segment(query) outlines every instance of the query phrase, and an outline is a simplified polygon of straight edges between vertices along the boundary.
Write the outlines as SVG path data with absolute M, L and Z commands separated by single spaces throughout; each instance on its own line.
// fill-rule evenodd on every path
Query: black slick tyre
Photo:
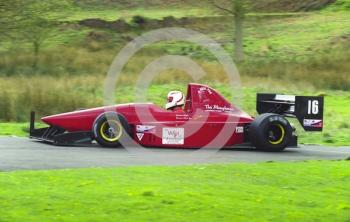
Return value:
M 130 131 L 130 127 L 125 117 L 119 113 L 113 112 L 107 112 L 103 113 L 97 117 L 93 125 L 93 132 L 94 138 L 101 146 L 106 147 L 120 147 L 122 142 L 128 135 Z
M 258 150 L 274 152 L 283 151 L 287 147 L 291 140 L 293 131 L 292 127 L 287 119 L 281 115 L 269 113 L 265 113 L 257 117 L 251 124 L 249 128 L 249 136 L 252 143 Z

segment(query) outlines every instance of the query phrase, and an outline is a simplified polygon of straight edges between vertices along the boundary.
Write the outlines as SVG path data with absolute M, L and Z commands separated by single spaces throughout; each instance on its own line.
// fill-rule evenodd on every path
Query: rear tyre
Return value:
M 130 131 L 130 127 L 125 117 L 122 115 L 115 112 L 106 112 L 97 117 L 94 123 L 93 128 L 93 132 L 95 140 L 103 147 L 117 147 L 121 146 L 121 141 L 126 138 Z
M 257 117 L 252 123 L 249 128 L 249 132 L 250 140 L 257 149 L 260 150 L 274 152 L 283 151 L 287 147 L 291 140 L 293 130 L 290 124 L 286 118 L 280 115 L 276 114 L 269 113 L 265 113 Z

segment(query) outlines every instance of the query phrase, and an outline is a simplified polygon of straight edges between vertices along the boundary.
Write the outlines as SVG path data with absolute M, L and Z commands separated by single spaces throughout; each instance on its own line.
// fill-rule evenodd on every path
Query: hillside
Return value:
M 53 76 L 91 74 L 95 75 L 105 73 L 112 59 L 121 47 L 134 38 L 147 31 L 158 28 L 171 27 L 182 27 L 192 29 L 204 33 L 222 44 L 231 55 L 234 48 L 233 40 L 234 26 L 232 17 L 215 9 L 205 1 L 183 0 L 144 1 L 100 0 L 81 0 L 64 11 L 47 13 L 49 18 L 56 18 L 58 26 L 52 29 L 40 48 L 39 65 L 34 72 L 32 68 L 33 59 L 32 42 L 28 41 L 18 42 L 13 40 L 3 41 L 0 50 L 0 76 L 32 75 L 36 74 Z M 348 89 L 350 85 L 350 80 L 348 76 L 350 52 L 350 14 L 348 8 L 350 4 L 350 0 L 286 0 L 282 1 L 272 0 L 263 0 L 256 4 L 263 13 L 252 11 L 248 13 L 244 22 L 244 40 L 245 62 L 239 65 L 242 74 L 247 76 L 277 78 L 283 75 L 285 79 L 301 80 L 311 83 L 317 87 L 324 87 L 334 89 Z M 167 42 L 151 46 L 144 50 L 143 54 L 135 58 L 136 64 L 144 64 L 161 55 L 168 54 L 187 55 L 203 63 L 213 62 L 212 56 L 208 51 L 197 46 L 181 42 Z M 306 5 L 318 5 L 321 9 L 309 12 L 299 12 L 307 9 Z M 142 67 L 132 68 L 133 73 L 140 71 Z M 267 12 L 275 8 L 275 12 Z
M 84 107 L 94 107 L 103 105 L 103 81 L 111 63 L 122 47 L 138 36 L 153 29 L 171 27 L 183 27 L 201 32 L 219 42 L 233 58 L 235 28 L 232 17 L 201 1 L 153 1 L 109 1 L 76 1 L 77 5 L 71 5 L 63 10 L 47 10 L 39 19 L 49 20 L 55 25 L 46 30 L 33 26 L 25 33 L 20 30 L 14 33 L 14 38 L 1 38 L 0 53 L 0 121 L 28 121 L 28 113 L 33 109 L 40 116 L 69 111 Z M 326 95 L 325 131 L 321 134 L 302 134 L 300 138 L 301 143 L 349 144 L 350 127 L 347 122 L 349 118 L 349 101 L 350 77 L 350 0 L 324 1 L 288 1 L 265 0 L 259 1 L 259 8 L 252 10 L 246 15 L 243 25 L 243 37 L 245 60 L 236 64 L 242 80 L 244 97 L 243 108 L 250 113 L 255 113 L 255 92 L 274 92 L 303 95 Z M 202 47 L 184 42 L 175 41 L 153 44 L 141 50 L 129 60 L 120 77 L 115 98 L 117 103 L 134 102 L 134 87 L 139 75 L 148 64 L 162 56 L 170 54 L 187 56 L 200 65 L 207 74 L 205 78 L 198 81 L 223 91 L 225 96 L 229 96 L 229 84 L 225 71 L 212 54 Z M 148 100 L 162 106 L 167 92 L 174 89 L 180 89 L 193 80 L 181 70 L 173 69 L 158 74 L 151 84 Z M 23 135 L 27 124 L 10 126 L 3 126 L 0 134 L 14 134 Z M 33 37 L 44 37 L 40 46 L 36 52 Z M 318 9 L 305 8 L 305 4 L 313 5 L 317 2 Z M 22 38 L 22 33 L 30 36 L 32 39 Z

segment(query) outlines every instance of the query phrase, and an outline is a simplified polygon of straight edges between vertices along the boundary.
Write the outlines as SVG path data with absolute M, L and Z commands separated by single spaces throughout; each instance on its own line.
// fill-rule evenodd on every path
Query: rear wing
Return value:
M 322 131 L 323 129 L 324 96 L 297 96 L 291 95 L 271 94 L 267 94 L 257 93 L 257 102 L 256 109 L 259 114 L 268 113 L 274 113 L 286 116 L 291 117 L 297 118 L 300 123 L 305 131 Z

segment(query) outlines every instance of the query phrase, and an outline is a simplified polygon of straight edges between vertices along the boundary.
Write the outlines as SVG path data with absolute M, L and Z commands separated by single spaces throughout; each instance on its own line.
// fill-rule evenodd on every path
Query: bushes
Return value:
M 151 19 L 140 15 L 136 15 L 132 17 L 130 23 L 123 19 L 119 19 L 114 21 L 107 21 L 102 19 L 94 18 L 85 19 L 78 22 L 78 24 L 84 26 L 95 29 L 102 29 L 115 31 L 119 32 L 123 32 L 138 31 L 139 28 L 144 29 L 152 30 L 152 29 L 169 27 L 181 25 L 182 26 L 188 23 L 189 19 L 188 17 L 185 17 L 178 19 L 172 16 L 167 16 L 160 19 Z
M 74 110 L 78 108 L 91 107 L 102 105 L 102 89 L 104 77 L 115 55 L 118 50 L 108 49 L 94 51 L 80 48 L 59 47 L 55 49 L 46 50 L 41 54 L 38 72 L 34 73 L 30 66 L 32 60 L 31 55 L 23 52 L 15 52 L 4 54 L 0 62 L 0 121 L 24 121 L 28 119 L 28 115 L 31 110 L 39 111 L 38 115 L 44 115 Z M 272 61 L 244 63 L 238 65 L 239 70 L 242 77 L 252 83 L 258 79 L 268 79 L 282 84 L 293 85 L 300 88 L 304 85 L 309 85 L 323 90 L 328 89 L 334 89 L 349 90 L 350 86 L 349 72 L 350 68 L 348 61 L 350 57 L 350 49 L 343 46 L 334 49 L 329 52 L 316 55 L 311 59 L 301 62 L 290 62 Z M 125 67 L 118 83 L 129 86 L 134 85 L 145 66 L 166 53 L 162 51 L 162 47 L 152 46 L 154 48 L 145 48 L 134 56 Z M 200 81 L 213 83 L 218 82 L 226 84 L 228 80 L 222 66 L 214 60 L 209 61 L 201 57 L 194 60 L 206 71 L 207 76 Z M 158 74 L 151 84 L 164 84 L 194 81 L 187 74 L 180 70 L 172 69 Z M 205 51 L 198 48 L 189 48 L 185 45 L 177 45 L 185 55 L 192 54 L 199 51 L 206 55 Z M 133 92 L 125 91 L 117 102 L 129 102 Z
M 0 77 L 0 121 L 27 121 L 29 116 L 29 112 L 33 110 L 37 112 L 38 116 L 48 115 L 75 110 L 81 108 L 86 108 L 95 107 L 103 105 L 103 93 L 104 75 L 89 75 L 83 76 L 78 76 L 52 77 L 48 76 L 20 77 Z M 288 89 L 294 93 L 310 92 L 315 90 L 312 85 L 308 85 L 305 81 L 297 80 L 289 80 L 285 77 L 279 79 L 275 78 L 260 78 L 249 76 L 243 76 L 243 86 L 258 88 L 258 91 L 289 93 Z M 167 92 L 175 88 L 183 87 L 182 90 L 185 90 L 187 82 L 193 81 L 184 73 L 178 70 L 170 70 L 162 72 L 150 83 L 154 85 L 147 94 L 148 101 L 156 102 L 157 104 L 161 105 Z M 116 103 L 123 103 L 134 102 L 135 91 L 134 87 L 135 83 L 138 78 L 138 72 L 124 72 L 117 84 L 115 92 Z M 205 78 L 200 80 L 201 83 L 205 83 L 215 87 L 216 84 L 221 89 L 227 89 L 228 81 L 221 67 L 216 64 L 206 63 L 200 64 L 208 74 Z M 338 127 L 348 129 L 349 125 L 343 124 Z M 231 96 L 223 90 L 225 96 Z M 330 105 L 329 107 L 335 110 L 335 106 Z M 175 81 L 178 84 L 168 84 Z M 248 101 L 254 101 L 253 96 Z M 136 59 L 136 63 L 142 61 Z M 254 110 L 253 106 L 249 109 Z M 343 102 L 341 98 L 339 102 Z
M 317 88 L 340 90 L 350 90 L 350 80 L 349 75 L 350 65 L 349 61 L 350 57 L 350 45 L 342 44 L 341 46 L 337 46 L 327 51 L 316 54 L 312 57 L 304 61 L 296 62 L 298 61 L 291 62 L 271 61 L 259 62 L 255 62 L 252 64 L 242 64 L 239 66 L 240 72 L 245 75 L 259 77 L 265 77 L 279 79 L 283 79 L 286 81 L 291 81 L 299 84 L 301 82 L 309 83 L 313 85 Z
M 32 58 L 32 54 L 19 51 L 1 55 L 0 66 L 0 76 L 17 76 L 21 75 L 28 76 L 36 75 L 49 76 L 60 76 L 70 77 L 78 75 L 105 75 L 114 58 L 119 50 L 107 49 L 103 46 L 104 42 L 100 43 L 96 41 L 94 44 L 84 48 L 62 47 L 43 51 L 40 57 L 40 62 L 35 74 L 31 68 Z M 350 71 L 350 48 L 343 46 L 340 48 L 335 48 L 328 52 L 321 53 L 305 61 L 293 61 L 288 62 L 268 60 L 262 61 L 254 61 L 247 63 L 238 64 L 240 74 L 246 76 L 270 78 L 283 79 L 286 81 L 303 82 L 309 83 L 318 88 L 348 90 L 350 86 L 349 69 Z M 210 53 L 197 46 L 176 44 L 168 46 L 161 45 L 143 49 L 129 61 L 124 71 L 128 75 L 122 76 L 123 80 L 126 84 L 133 83 L 137 75 L 151 62 L 155 59 L 168 53 L 190 56 L 207 70 L 208 74 L 208 80 L 221 80 L 225 78 L 222 68 L 215 60 Z M 183 78 L 183 74 L 178 71 L 168 71 L 166 77 L 164 74 L 159 78 L 164 79 L 159 83 L 164 83 L 164 80 L 170 82 Z M 165 46 L 169 52 L 162 51 Z
M 308 83 L 312 85 L 317 88 L 323 89 L 346 90 L 350 90 L 350 80 L 348 72 L 350 65 L 347 63 L 339 63 L 339 65 L 335 70 L 331 67 L 326 67 L 322 64 L 289 63 L 278 62 L 272 63 L 257 63 L 253 65 L 251 64 L 244 64 L 240 65 L 240 73 L 246 76 L 259 77 L 274 79 L 278 79 L 283 80 L 287 82 L 294 82 L 297 84 L 304 83 Z
M 136 15 L 135 17 L 134 15 L 131 21 L 131 23 L 137 26 L 142 26 L 146 24 L 147 22 L 147 18 L 144 17 L 139 15 Z
M 25 50 L 16 52 L 7 52 L 6 54 L 0 55 L 0 76 L 14 76 L 23 75 L 28 76 L 37 75 L 52 76 L 71 75 L 82 74 L 103 73 L 107 72 L 108 67 L 113 57 L 110 52 L 106 54 L 106 48 L 103 53 L 95 49 L 100 47 L 99 46 L 89 47 L 85 47 L 89 49 L 70 47 L 58 47 L 55 49 L 44 50 L 39 56 L 39 63 L 35 73 L 31 66 L 33 59 L 33 55 L 29 52 Z M 103 44 L 101 43 L 95 42 L 95 44 Z
M 46 77 L 41 77 L 37 76 L 28 78 L 24 77 L 0 78 L 0 120 L 7 121 L 23 121 L 28 120 L 29 112 L 33 110 L 38 112 L 39 116 L 62 112 L 74 110 L 80 108 L 97 106 L 102 104 L 102 99 L 96 95 L 101 93 L 96 91 L 101 88 L 101 81 L 98 81 L 99 78 L 95 77 L 73 78 L 64 77 L 60 78 Z

